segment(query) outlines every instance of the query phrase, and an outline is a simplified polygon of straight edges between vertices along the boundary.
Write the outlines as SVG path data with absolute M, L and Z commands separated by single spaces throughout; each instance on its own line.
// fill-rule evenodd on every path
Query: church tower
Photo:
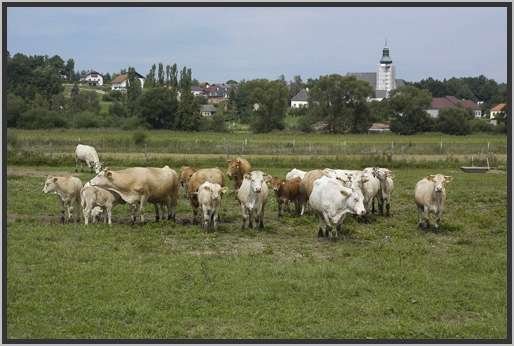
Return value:
M 378 69 L 376 83 L 376 90 L 381 90 L 385 91 L 386 97 L 390 97 L 389 96 L 390 91 L 396 89 L 395 69 L 391 59 L 389 55 L 389 49 L 387 46 L 387 41 L 386 41 L 382 56 L 378 65 Z

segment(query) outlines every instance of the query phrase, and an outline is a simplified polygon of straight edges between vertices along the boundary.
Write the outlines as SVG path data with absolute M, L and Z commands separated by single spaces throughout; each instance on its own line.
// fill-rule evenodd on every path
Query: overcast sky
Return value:
M 103 73 L 116 71 L 133 65 L 140 74 L 146 75 L 152 63 L 175 63 L 192 68 L 193 77 L 201 81 L 221 82 L 231 79 L 276 78 L 282 73 L 289 79 L 299 74 L 304 79 L 330 73 L 363 72 L 375 71 L 387 37 L 398 78 L 414 81 L 429 77 L 440 78 L 483 75 L 501 82 L 507 81 L 507 23 L 507 12 L 505 8 L 8 8 L 7 35 L 9 53 L 60 55 L 63 59 L 74 58 L 76 69 L 94 69 Z

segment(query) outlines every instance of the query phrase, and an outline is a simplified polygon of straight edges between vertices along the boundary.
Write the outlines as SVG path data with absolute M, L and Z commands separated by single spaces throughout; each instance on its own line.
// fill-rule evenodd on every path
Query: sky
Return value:
M 375 72 L 386 38 L 398 78 L 414 82 L 428 77 L 440 79 L 445 78 L 483 75 L 501 82 L 507 82 L 507 10 L 503 8 L 302 8 L 165 8 L 8 8 L 7 25 L 7 47 L 10 53 L 53 55 L 58 54 L 65 60 L 73 57 L 76 69 L 113 73 L 132 65 L 141 74 L 146 75 L 152 64 L 160 62 L 190 67 L 194 77 L 200 81 L 221 82 L 232 79 L 277 78 L 283 73 L 288 80 L 299 74 L 304 80 L 332 73 L 345 74 L 349 72 Z

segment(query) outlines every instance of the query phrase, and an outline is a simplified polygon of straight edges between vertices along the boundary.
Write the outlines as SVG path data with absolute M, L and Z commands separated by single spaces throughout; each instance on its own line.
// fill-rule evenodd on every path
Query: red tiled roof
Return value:
M 447 96 L 445 97 L 436 97 L 432 98 L 431 109 L 437 109 L 456 108 L 460 107 L 472 110 L 477 110 L 481 108 L 474 102 L 470 100 L 460 100 L 453 96 Z
M 502 103 L 498 104 L 491 109 L 491 111 L 496 112 L 501 112 L 505 110 L 506 106 L 506 104 L 505 103 Z
M 122 75 L 118 75 L 114 80 L 112 80 L 111 84 L 121 83 L 126 80 L 128 79 L 128 74 L 120 74 Z

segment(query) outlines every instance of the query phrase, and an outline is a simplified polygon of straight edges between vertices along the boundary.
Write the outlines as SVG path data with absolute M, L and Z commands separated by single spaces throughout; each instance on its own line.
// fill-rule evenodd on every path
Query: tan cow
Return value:
M 251 170 L 251 164 L 245 159 L 240 157 L 231 160 L 227 160 L 228 164 L 227 174 L 230 179 L 234 180 L 234 186 L 235 190 L 239 189 L 242 183 L 245 174 L 249 173 Z
M 44 193 L 53 193 L 58 195 L 61 206 L 61 217 L 60 219 L 62 223 L 71 221 L 73 212 L 75 211 L 76 221 L 80 222 L 80 191 L 82 187 L 82 183 L 79 178 L 71 176 L 47 176 L 43 190 Z
M 313 170 L 306 172 L 300 184 L 300 199 L 302 207 L 301 206 L 301 211 L 300 215 L 304 215 L 306 205 L 308 201 L 313 188 L 314 181 L 315 181 L 326 174 L 323 171 L 318 169 L 319 170 Z
M 439 224 L 442 218 L 446 196 L 445 184 L 451 182 L 453 178 L 450 176 L 445 176 L 441 174 L 437 174 L 435 175 L 430 175 L 421 180 L 416 184 L 415 191 L 415 200 L 418 210 L 418 217 L 419 215 L 418 225 L 423 228 L 429 227 L 429 215 L 432 213 L 436 215 L 435 229 L 439 229 Z
M 197 170 L 197 169 L 187 166 L 182 166 L 180 170 L 179 179 L 180 184 L 184 190 L 185 197 L 187 198 L 187 186 L 191 177 Z
M 191 177 L 187 186 L 187 193 L 193 213 L 193 223 L 197 223 L 197 217 L 199 205 L 197 192 L 199 187 L 205 182 L 209 182 L 214 184 L 218 184 L 222 187 L 225 187 L 224 180 L 224 176 L 222 171 L 218 168 L 209 168 L 207 169 L 200 169 L 195 172 Z
M 300 192 L 300 185 L 302 180 L 299 176 L 290 180 L 285 180 L 277 177 L 273 177 L 271 181 L 271 186 L 275 193 L 276 198 L 278 206 L 278 216 L 280 217 L 282 215 L 282 211 L 284 204 L 289 210 L 289 202 L 294 203 L 295 207 L 296 213 L 299 214 L 301 210 L 301 202 L 302 200 Z
M 176 172 L 167 165 L 162 168 L 144 167 L 135 167 L 117 171 L 114 171 L 107 168 L 103 170 L 95 177 L 90 181 L 91 185 L 101 187 L 110 191 L 117 193 L 126 203 L 130 205 L 132 221 L 135 222 L 138 215 L 141 222 L 144 222 L 144 216 L 143 212 L 145 203 L 163 204 L 167 207 L 168 219 L 175 219 L 175 212 L 178 196 L 178 176 Z

